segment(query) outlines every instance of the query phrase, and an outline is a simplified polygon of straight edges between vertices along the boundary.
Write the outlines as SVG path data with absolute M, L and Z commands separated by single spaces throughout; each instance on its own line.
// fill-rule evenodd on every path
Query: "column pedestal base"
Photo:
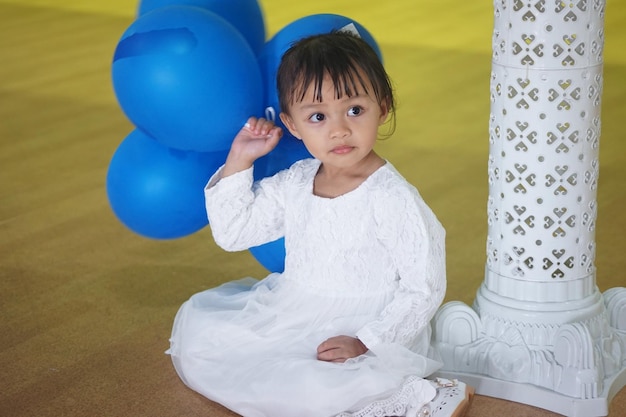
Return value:
M 612 288 L 603 294 L 595 293 L 587 302 L 586 314 L 578 314 L 572 322 L 572 311 L 558 312 L 553 302 L 548 307 L 552 310 L 537 314 L 543 310 L 538 302 L 536 311 L 523 312 L 502 302 L 507 300 L 490 297 L 484 286 L 478 293 L 475 307 L 471 308 L 460 302 L 450 302 L 441 307 L 433 319 L 433 349 L 439 353 L 444 365 L 438 376 L 459 379 L 475 387 L 478 394 L 490 396 L 528 404 L 573 417 L 604 416 L 608 414 L 608 405 L 615 394 L 626 385 L 626 288 Z

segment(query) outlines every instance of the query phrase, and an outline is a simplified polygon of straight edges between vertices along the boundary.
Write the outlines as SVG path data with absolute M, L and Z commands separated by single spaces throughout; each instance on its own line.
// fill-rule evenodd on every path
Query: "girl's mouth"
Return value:
M 337 154 L 345 154 L 350 152 L 353 148 L 353 147 L 345 145 L 341 145 L 343 146 L 338 146 L 334 148 L 333 148 L 331 152 Z

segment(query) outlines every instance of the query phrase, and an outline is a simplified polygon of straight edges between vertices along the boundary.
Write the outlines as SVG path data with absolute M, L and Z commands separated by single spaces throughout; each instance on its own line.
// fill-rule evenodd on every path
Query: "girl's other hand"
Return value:
M 350 336 L 341 335 L 329 338 L 318 346 L 317 351 L 317 359 L 322 361 L 343 363 L 348 359 L 362 355 L 368 351 L 367 347 L 358 339 Z

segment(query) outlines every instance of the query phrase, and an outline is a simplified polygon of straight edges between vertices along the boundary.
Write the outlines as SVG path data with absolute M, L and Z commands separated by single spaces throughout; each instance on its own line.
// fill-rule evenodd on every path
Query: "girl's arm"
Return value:
M 250 118 L 235 138 L 225 164 L 210 179 L 205 189 L 205 203 L 210 226 L 216 243 L 225 250 L 234 251 L 242 250 L 278 239 L 283 235 L 283 222 L 282 189 L 279 185 L 285 175 L 280 175 L 262 180 L 259 184 L 253 184 L 253 164 L 255 160 L 271 151 L 277 144 L 282 134 L 282 130 L 269 121 L 262 119 Z
M 445 231 L 433 213 L 415 190 L 411 189 L 404 197 L 387 201 L 379 216 L 381 227 L 386 229 L 381 235 L 381 239 L 394 260 L 399 279 L 398 286 L 392 301 L 383 311 L 379 319 L 360 329 L 356 336 L 369 348 L 374 351 L 376 345 L 399 344 L 425 355 L 423 343 L 418 349 L 416 342 L 424 340 L 424 332 L 429 333 L 429 323 L 444 299 L 446 283 L 445 260 Z

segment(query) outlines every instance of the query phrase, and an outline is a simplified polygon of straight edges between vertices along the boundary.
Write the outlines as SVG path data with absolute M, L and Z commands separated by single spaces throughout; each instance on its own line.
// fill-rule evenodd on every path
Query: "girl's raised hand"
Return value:
M 250 117 L 244 126 L 238 133 L 234 139 L 222 173 L 222 177 L 250 168 L 257 159 L 265 155 L 275 148 L 282 136 L 282 129 L 274 124 L 274 122 L 262 118 Z

